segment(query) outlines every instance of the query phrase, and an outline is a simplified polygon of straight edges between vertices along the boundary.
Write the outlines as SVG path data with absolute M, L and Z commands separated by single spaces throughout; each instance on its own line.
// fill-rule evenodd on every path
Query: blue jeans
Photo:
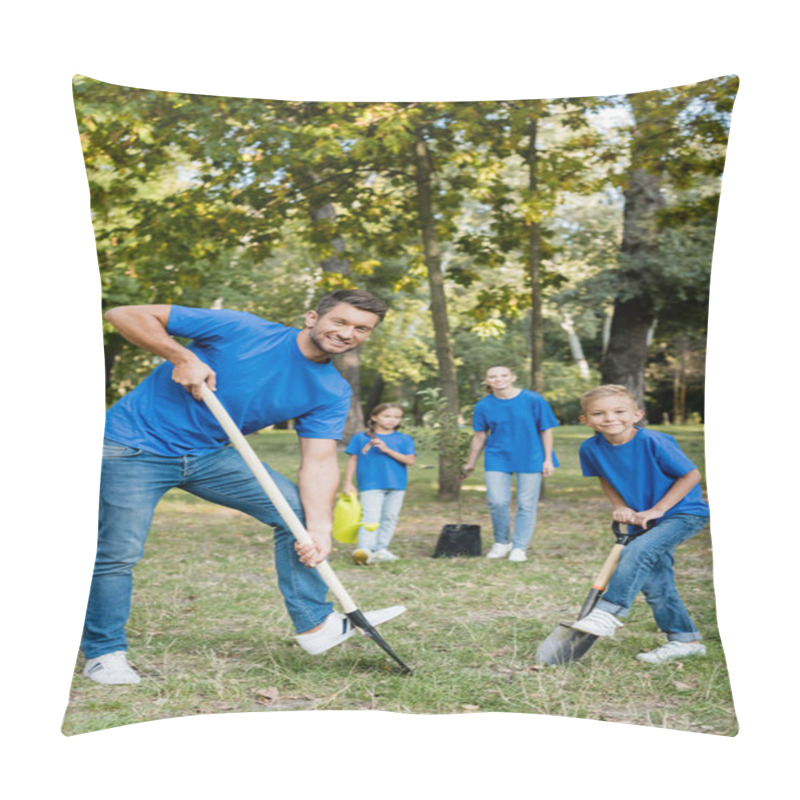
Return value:
M 705 527 L 709 518 L 688 514 L 676 514 L 659 521 L 654 528 L 631 541 L 622 551 L 619 564 L 596 607 L 620 617 L 626 617 L 638 592 L 642 591 L 652 611 L 659 629 L 667 634 L 669 640 L 688 642 L 701 639 L 677 591 L 674 578 L 674 550 L 677 545 L 689 539 Z
M 377 489 L 360 492 L 360 499 L 362 506 L 362 523 L 379 523 L 378 529 L 374 531 L 367 530 L 363 527 L 359 529 L 358 538 L 358 547 L 376 551 L 387 549 L 394 533 L 401 508 L 404 500 L 405 490 L 383 490 Z
M 323 622 L 334 608 L 326 599 L 327 586 L 316 571 L 303 565 L 296 554 L 293 536 L 236 450 L 227 446 L 207 455 L 168 457 L 152 454 L 106 440 L 104 444 L 101 478 L 98 545 L 81 646 L 86 659 L 127 648 L 125 628 L 130 613 L 134 566 L 141 559 L 156 505 L 167 490 L 178 487 L 209 501 L 242 511 L 274 528 L 275 563 L 279 584 L 287 609 L 297 631 L 303 632 Z M 303 513 L 297 489 L 291 481 L 267 467 L 283 495 L 302 521 Z
M 511 529 L 510 510 L 513 474 L 517 475 L 517 512 L 514 523 L 513 536 L 513 547 L 523 549 L 527 547 L 532 537 L 536 521 L 542 478 L 542 473 L 511 473 L 496 471 L 485 471 L 485 479 L 490 513 L 495 541 L 506 545 L 511 539 Z

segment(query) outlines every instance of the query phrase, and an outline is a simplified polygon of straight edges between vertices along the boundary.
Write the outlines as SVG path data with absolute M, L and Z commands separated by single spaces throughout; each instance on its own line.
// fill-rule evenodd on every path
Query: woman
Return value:
M 559 424 L 548 403 L 540 394 L 515 387 L 516 377 L 507 366 L 495 366 L 486 371 L 485 383 L 490 393 L 476 404 L 473 415 L 474 434 L 468 458 L 463 468 L 464 478 L 471 473 L 480 454 L 485 449 L 485 480 L 495 542 L 486 557 L 494 559 L 507 557 L 510 561 L 521 562 L 526 560 L 526 550 L 534 531 L 542 477 L 552 475 L 557 464 L 553 448 L 553 428 Z M 515 474 L 517 482 L 517 509 L 512 538 L 510 514 L 512 479 Z

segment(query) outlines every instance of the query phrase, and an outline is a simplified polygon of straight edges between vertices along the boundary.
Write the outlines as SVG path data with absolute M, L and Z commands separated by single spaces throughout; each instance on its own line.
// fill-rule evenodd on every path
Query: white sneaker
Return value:
M 576 630 L 602 637 L 609 637 L 613 636 L 617 628 L 622 627 L 623 623 L 617 619 L 614 615 L 606 611 L 595 608 L 586 616 L 572 624 L 571 627 Z
M 353 552 L 352 556 L 354 563 L 361 565 L 366 565 L 375 563 L 374 555 L 372 551 L 366 548 L 359 548 Z
M 508 555 L 512 548 L 512 543 L 505 543 L 495 542 L 490 549 L 485 558 L 495 559 L 504 558 Z
M 509 555 L 508 560 L 514 562 L 523 562 L 527 560 L 526 552 L 521 548 L 513 548 Z
M 706 656 L 706 647 L 698 642 L 691 642 L 669 641 L 668 643 L 652 651 L 638 654 L 636 659 L 649 663 L 656 664 L 671 660 L 694 656 Z
M 142 678 L 131 668 L 127 661 L 126 651 L 116 651 L 93 658 L 87 660 L 83 671 L 83 675 L 101 684 L 113 685 L 120 684 L 138 684 Z
M 379 562 L 383 561 L 390 562 L 399 560 L 399 557 L 392 553 L 388 549 L 384 549 L 375 551 L 372 555 L 372 561 L 368 561 L 368 563 Z
M 332 612 L 320 629 L 312 633 L 296 635 L 295 639 L 306 652 L 313 655 L 323 652 L 345 641 L 357 630 L 347 616 L 339 612 Z M 399 605 L 365 612 L 364 616 L 372 626 L 376 626 L 401 614 L 407 609 L 403 606 Z

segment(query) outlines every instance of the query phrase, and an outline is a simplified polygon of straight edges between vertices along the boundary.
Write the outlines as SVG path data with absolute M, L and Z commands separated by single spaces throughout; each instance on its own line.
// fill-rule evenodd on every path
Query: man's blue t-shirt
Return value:
M 545 454 L 541 439 L 541 432 L 560 425 L 548 403 L 540 394 L 527 390 L 521 390 L 514 398 L 499 399 L 493 394 L 487 395 L 476 404 L 473 414 L 473 430 L 490 432 L 485 443 L 485 471 L 537 473 L 542 471 Z M 553 465 L 558 466 L 557 458 L 553 452 Z
M 252 314 L 229 310 L 213 310 L 171 306 L 167 328 L 168 334 L 193 340 L 188 348 L 215 370 L 217 377 L 217 396 L 242 432 L 248 434 L 273 424 L 295 419 L 295 431 L 303 438 L 341 439 L 350 404 L 350 387 L 331 363 L 315 363 L 302 354 L 297 343 L 298 330 L 264 320 Z M 207 407 L 171 379 L 173 364 L 164 362 L 133 390 L 116 402 L 107 412 L 105 434 L 107 438 L 152 453 L 168 456 L 209 453 L 226 444 L 228 438 Z
M 582 443 L 579 450 L 580 461 L 583 475 L 602 477 L 616 490 L 631 509 L 638 512 L 650 509 L 661 500 L 677 479 L 696 468 L 671 435 L 647 429 L 638 429 L 633 438 L 625 444 L 617 445 L 610 444 L 600 432 Z M 702 496 L 702 491 L 699 483 L 680 501 L 665 513 L 664 518 L 676 514 L 691 514 L 699 516 L 709 516 L 709 508 Z
M 346 453 L 357 456 L 357 482 L 360 491 L 379 489 L 388 490 L 406 490 L 408 478 L 407 466 L 381 451 L 376 446 L 371 446 L 366 454 L 362 453 L 363 447 L 369 443 L 371 437 L 366 433 L 361 432 L 353 436 L 346 449 Z M 404 455 L 415 454 L 415 443 L 411 436 L 397 431 L 390 434 L 375 434 L 391 449 Z

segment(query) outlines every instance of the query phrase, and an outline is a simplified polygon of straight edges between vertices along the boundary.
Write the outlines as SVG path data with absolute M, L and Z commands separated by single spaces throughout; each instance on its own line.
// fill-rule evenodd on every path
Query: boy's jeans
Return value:
M 327 588 L 315 569 L 304 566 L 296 554 L 293 536 L 236 450 L 227 446 L 208 455 L 169 457 L 155 455 L 105 440 L 101 478 L 98 547 L 81 646 L 86 659 L 128 648 L 124 629 L 130 613 L 132 586 L 132 569 L 142 556 L 156 504 L 169 489 L 177 487 L 215 503 L 240 510 L 274 528 L 275 563 L 279 584 L 287 609 L 297 631 L 303 632 L 323 622 L 334 608 L 326 599 Z M 289 480 L 267 467 L 268 471 L 295 512 L 304 520 L 297 489 Z
M 708 523 L 708 518 L 689 514 L 677 514 L 658 521 L 655 527 L 630 542 L 622 551 L 619 564 L 596 607 L 621 617 L 626 617 L 638 592 L 642 591 L 652 611 L 659 629 L 667 634 L 669 640 L 689 642 L 702 639 L 686 610 L 675 586 L 673 567 L 675 546 L 697 534 Z
M 537 514 L 537 509 L 543 473 L 511 473 L 496 471 L 486 471 L 485 478 L 490 514 L 493 527 L 495 541 L 504 544 L 510 541 L 510 512 L 512 481 L 513 474 L 517 475 L 517 513 L 515 519 L 513 533 L 513 548 L 526 549 L 533 535 Z
M 392 538 L 405 495 L 405 490 L 367 490 L 360 493 L 360 499 L 362 506 L 362 523 L 379 523 L 378 530 L 370 531 L 362 527 L 358 533 L 358 547 L 368 549 L 375 552 L 387 549 Z

